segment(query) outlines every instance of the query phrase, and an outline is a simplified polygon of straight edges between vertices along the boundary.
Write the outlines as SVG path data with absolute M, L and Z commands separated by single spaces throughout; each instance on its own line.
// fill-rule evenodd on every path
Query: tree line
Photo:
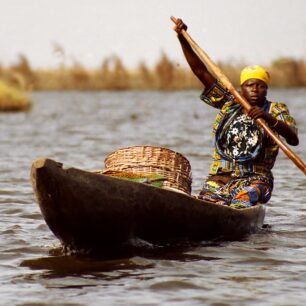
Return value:
M 55 68 L 43 69 L 34 69 L 25 55 L 20 55 L 16 63 L 7 67 L 0 65 L 0 79 L 12 85 L 14 85 L 26 90 L 40 91 L 49 90 L 54 90 L 58 91 L 63 90 L 177 90 L 198 89 L 203 87 L 187 66 L 183 67 L 172 60 L 166 54 L 162 52 L 154 67 L 150 67 L 144 62 L 140 62 L 135 69 L 127 69 L 119 56 L 113 55 L 104 59 L 99 67 L 92 69 L 86 68 L 80 63 L 76 61 L 68 67 L 64 62 Z M 271 87 L 301 87 L 306 86 L 306 61 L 301 59 L 285 58 L 281 58 L 272 62 L 267 68 L 271 75 Z M 228 78 L 237 86 L 241 69 L 247 65 L 240 63 L 234 63 L 220 62 L 217 63 Z

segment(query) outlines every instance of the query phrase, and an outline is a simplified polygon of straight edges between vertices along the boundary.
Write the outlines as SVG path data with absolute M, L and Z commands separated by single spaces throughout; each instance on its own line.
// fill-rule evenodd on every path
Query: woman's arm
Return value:
M 177 22 L 174 28 L 178 35 L 178 38 L 180 42 L 184 55 L 192 71 L 203 84 L 205 88 L 209 88 L 214 84 L 216 80 L 214 76 L 209 72 L 207 68 L 201 60 L 194 51 L 182 34 L 182 30 L 187 30 L 187 27 L 181 19 L 177 19 Z
M 265 120 L 272 130 L 276 131 L 278 134 L 284 137 L 289 145 L 297 146 L 299 143 L 299 139 L 297 134 L 294 129 L 281 120 L 279 120 L 267 112 L 263 111 L 260 107 L 256 106 L 252 106 L 248 112 L 248 114 L 252 119 L 262 118 Z

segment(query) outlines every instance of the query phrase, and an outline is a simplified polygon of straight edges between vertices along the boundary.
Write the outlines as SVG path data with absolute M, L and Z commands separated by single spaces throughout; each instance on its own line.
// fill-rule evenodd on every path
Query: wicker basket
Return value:
M 166 148 L 150 146 L 134 146 L 120 149 L 108 155 L 105 160 L 105 166 L 106 168 L 104 172 L 113 171 L 120 171 L 144 174 L 158 174 L 164 177 L 165 179 L 163 186 L 165 188 L 174 189 L 189 194 L 191 193 L 192 176 L 191 175 L 191 167 L 189 161 L 181 154 Z

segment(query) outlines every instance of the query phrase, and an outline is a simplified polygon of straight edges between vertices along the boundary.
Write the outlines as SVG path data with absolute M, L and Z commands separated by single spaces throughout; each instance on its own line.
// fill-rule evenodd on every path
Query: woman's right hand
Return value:
M 179 34 L 181 34 L 182 30 L 188 31 L 187 30 L 187 25 L 181 20 L 183 19 L 177 19 L 176 26 L 175 24 L 174 30 Z

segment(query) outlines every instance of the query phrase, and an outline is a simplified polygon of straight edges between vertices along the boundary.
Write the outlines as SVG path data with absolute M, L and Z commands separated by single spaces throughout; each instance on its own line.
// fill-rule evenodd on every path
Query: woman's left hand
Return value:
M 253 106 L 248 110 L 247 114 L 248 116 L 255 120 L 259 118 L 263 118 L 265 117 L 265 113 L 260 107 L 256 106 Z

